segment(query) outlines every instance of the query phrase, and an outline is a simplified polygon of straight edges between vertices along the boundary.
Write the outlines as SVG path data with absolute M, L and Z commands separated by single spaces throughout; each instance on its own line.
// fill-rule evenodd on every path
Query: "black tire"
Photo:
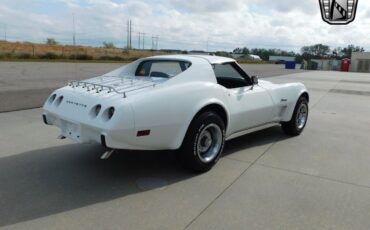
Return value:
M 185 137 L 181 148 L 179 153 L 181 162 L 185 169 L 195 172 L 200 173 L 207 172 L 216 164 L 220 157 L 222 153 L 224 147 L 225 139 L 225 125 L 222 119 L 214 112 L 208 111 L 210 112 L 205 112 L 196 117 L 192 122 L 189 127 Z M 209 148 L 206 146 L 210 144 Z
M 305 127 L 308 119 L 309 108 L 307 99 L 303 96 L 301 96 L 298 100 L 295 107 L 292 117 L 292 119 L 288 122 L 283 122 L 282 124 L 282 128 L 284 132 L 288 135 L 293 136 L 297 136 L 301 134 Z M 305 122 L 301 121 L 299 122 L 297 121 L 301 113 L 301 109 L 306 110 L 306 117 L 304 121 Z

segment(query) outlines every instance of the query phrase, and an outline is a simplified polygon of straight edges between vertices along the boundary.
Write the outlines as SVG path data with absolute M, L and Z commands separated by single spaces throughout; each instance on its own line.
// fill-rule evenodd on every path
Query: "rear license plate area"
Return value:
M 80 125 L 67 121 L 63 121 L 63 132 L 64 136 L 65 136 L 71 139 L 78 141 L 80 141 L 81 137 L 80 135 L 81 135 Z

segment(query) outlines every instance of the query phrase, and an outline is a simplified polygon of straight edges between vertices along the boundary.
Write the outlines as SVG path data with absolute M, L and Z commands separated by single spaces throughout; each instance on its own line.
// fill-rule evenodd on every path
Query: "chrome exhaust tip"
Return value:
M 112 155 L 115 150 L 114 149 L 110 149 L 108 150 L 104 153 L 102 155 L 100 158 L 100 159 L 105 160 L 106 160 Z

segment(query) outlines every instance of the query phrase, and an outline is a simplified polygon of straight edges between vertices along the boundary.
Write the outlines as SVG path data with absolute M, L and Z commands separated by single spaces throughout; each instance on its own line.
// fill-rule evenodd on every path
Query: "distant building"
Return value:
M 350 71 L 355 72 L 361 72 L 370 73 L 370 52 L 353 52 L 352 54 L 350 67 Z
M 335 71 L 339 71 L 341 67 L 341 60 L 331 59 L 311 59 L 311 62 L 317 63 L 316 64 L 315 66 L 318 67 L 314 69 L 316 70 L 320 70 L 329 71 L 333 70 Z
M 287 56 L 269 56 L 269 61 L 277 63 L 284 63 L 288 61 L 295 61 L 295 57 Z
M 251 58 L 251 59 L 261 61 L 262 60 L 260 56 L 251 54 L 251 55 L 248 56 Z
M 233 53 L 231 54 L 232 58 L 236 59 L 243 58 L 246 56 L 245 54 Z
M 231 58 L 238 59 L 242 59 L 257 60 L 263 60 L 257 55 L 250 54 L 252 55 L 245 54 L 242 54 L 234 53 L 230 55 L 233 57 Z

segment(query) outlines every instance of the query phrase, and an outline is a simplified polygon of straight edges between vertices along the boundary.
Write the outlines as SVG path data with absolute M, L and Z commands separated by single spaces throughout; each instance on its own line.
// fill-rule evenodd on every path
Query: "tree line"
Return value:
M 279 49 L 272 49 L 256 48 L 250 49 L 246 47 L 233 49 L 233 54 L 240 54 L 249 55 L 251 54 L 260 56 L 262 60 L 268 61 L 270 56 L 287 56 L 296 57 L 297 62 L 301 62 L 302 60 L 319 59 L 337 59 L 339 60 L 345 58 L 351 58 L 352 52 L 364 52 L 365 50 L 363 47 L 357 46 L 351 44 L 345 47 L 338 47 L 331 49 L 330 46 L 321 44 L 317 44 L 309 46 L 305 46 L 301 48 L 300 53 L 296 53 L 292 51 L 287 51 Z
M 275 49 L 255 48 L 250 49 L 246 47 L 240 48 L 235 48 L 233 51 L 234 54 L 252 55 L 258 55 L 263 61 L 268 61 L 270 56 L 288 56 L 295 57 L 297 62 L 302 62 L 303 60 L 320 59 L 336 59 L 340 60 L 344 58 L 351 58 L 353 52 L 363 52 L 366 50 L 360 46 L 356 46 L 352 44 L 348 45 L 345 47 L 338 47 L 331 49 L 330 46 L 322 44 L 316 44 L 309 46 L 302 46 L 300 54 L 293 51 L 287 51 L 279 49 Z M 59 43 L 53 38 L 47 38 L 45 43 L 49 45 L 58 45 Z M 113 43 L 104 41 L 102 45 L 105 48 L 117 48 Z M 216 55 L 225 56 L 231 56 L 230 53 L 222 51 L 223 52 L 216 52 Z

